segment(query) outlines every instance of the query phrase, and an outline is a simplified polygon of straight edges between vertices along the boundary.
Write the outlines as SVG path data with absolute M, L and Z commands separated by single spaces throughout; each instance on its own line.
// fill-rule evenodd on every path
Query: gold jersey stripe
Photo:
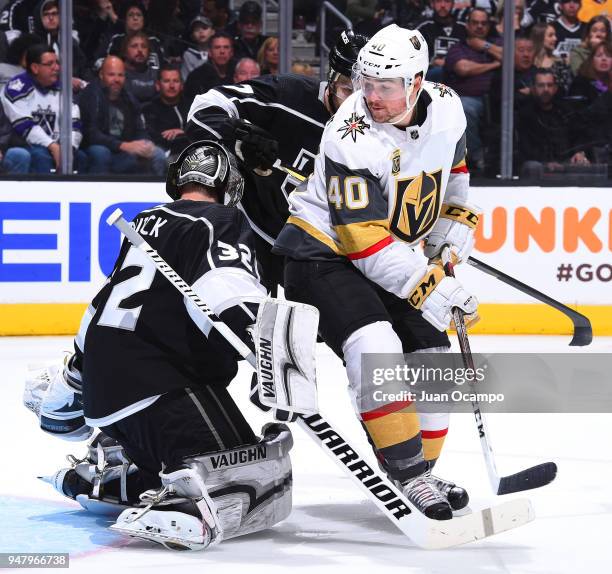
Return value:
M 389 226 L 388 220 L 374 220 L 333 226 L 345 251 L 348 254 L 359 253 L 380 242 L 390 237 Z
M 344 252 L 331 237 L 316 228 L 310 223 L 296 216 L 290 216 L 287 221 L 287 223 L 293 224 L 325 245 L 338 255 L 343 256 L 346 254 Z

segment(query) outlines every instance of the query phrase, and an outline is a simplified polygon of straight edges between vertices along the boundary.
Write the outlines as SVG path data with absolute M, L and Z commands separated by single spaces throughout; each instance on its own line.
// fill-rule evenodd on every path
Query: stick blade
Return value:
M 419 546 L 426 549 L 437 549 L 450 548 L 490 537 L 522 526 L 534 520 L 535 514 L 529 499 L 514 499 L 492 507 L 479 510 L 470 513 L 447 521 L 437 521 L 428 519 L 420 520 L 420 528 L 416 537 L 414 533 L 406 533 Z
M 585 346 L 589 345 L 592 341 L 593 337 L 592 330 L 590 323 L 587 325 L 575 326 L 573 338 L 569 344 L 571 346 Z
M 555 463 L 551 462 L 547 462 L 524 470 L 509 476 L 502 477 L 498 486 L 497 495 L 503 495 L 538 488 L 547 485 L 555 479 L 557 472 L 557 467 Z

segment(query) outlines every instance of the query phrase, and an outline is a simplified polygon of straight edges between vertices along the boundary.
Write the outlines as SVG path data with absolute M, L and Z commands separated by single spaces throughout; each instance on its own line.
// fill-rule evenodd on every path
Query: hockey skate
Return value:
M 110 528 L 125 535 L 157 543 L 171 550 L 190 550 L 194 551 L 206 549 L 216 538 L 204 517 L 200 507 L 207 504 L 177 496 L 173 489 L 166 486 L 162 489 L 147 491 L 140 496 L 142 504 L 146 504 L 146 508 L 129 508 L 123 511 L 116 521 Z M 204 514 L 210 514 L 205 509 Z
M 402 484 L 403 493 L 410 502 L 422 513 L 428 518 L 436 520 L 450 520 L 453 518 L 452 509 L 447 499 L 439 489 L 436 482 L 429 470 L 424 473 Z
M 136 467 L 127 457 L 121 446 L 113 439 L 101 432 L 88 442 L 88 451 L 84 458 L 79 459 L 73 455 L 66 456 L 70 466 L 60 469 L 52 475 L 37 477 L 42 481 L 52 485 L 59 493 L 78 502 L 84 509 L 94 513 L 115 517 L 125 509 L 129 507 L 129 500 L 127 490 L 127 479 L 128 475 L 137 471 Z M 106 485 L 111 481 L 116 481 L 115 490 L 119 491 L 117 495 L 110 495 L 106 490 Z
M 469 496 L 466 490 L 454 483 L 433 475 L 430 476 L 435 486 L 447 500 L 453 511 L 457 511 L 465 508 L 469 502 Z

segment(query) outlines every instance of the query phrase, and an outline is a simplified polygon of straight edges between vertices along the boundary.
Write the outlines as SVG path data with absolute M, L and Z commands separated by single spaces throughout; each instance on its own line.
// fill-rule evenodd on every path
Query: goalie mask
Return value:
M 191 144 L 182 151 L 177 160 L 169 165 L 166 182 L 166 192 L 174 200 L 180 199 L 180 187 L 188 183 L 197 183 L 217 192 L 218 201 L 228 206 L 235 206 L 241 199 L 243 194 L 244 180 L 238 169 L 235 156 L 218 143 L 213 141 L 203 140 Z
M 417 103 L 422 87 L 414 95 L 414 102 L 410 102 L 416 76 L 421 75 L 424 81 L 428 69 L 429 57 L 427 43 L 419 31 L 406 29 L 393 24 L 382 29 L 372 37 L 360 52 L 356 63 L 353 68 L 353 85 L 355 90 L 360 89 L 366 97 L 373 93 L 382 100 L 396 100 L 405 96 L 406 109 L 387 122 L 395 125 L 405 119 Z

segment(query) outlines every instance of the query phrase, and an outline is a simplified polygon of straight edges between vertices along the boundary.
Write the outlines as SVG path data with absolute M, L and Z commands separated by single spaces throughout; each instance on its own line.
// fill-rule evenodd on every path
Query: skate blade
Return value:
M 109 527 L 110 529 L 123 535 L 159 544 L 170 550 L 185 551 L 196 551 L 205 549 L 210 544 L 201 544 L 194 542 L 187 543 L 174 537 L 164 535 L 160 533 L 156 533 L 152 531 L 146 533 L 141 531 L 133 530 L 128 526 L 127 527 L 114 524 Z
M 429 549 L 439 549 L 452 547 L 483 539 L 521 526 L 535 520 L 535 514 L 530 501 L 526 499 L 517 499 L 498 505 L 469 513 L 463 516 L 459 516 L 447 521 L 438 521 L 429 519 L 423 515 L 419 515 L 417 519 L 422 527 L 411 531 L 412 540 L 419 546 Z

